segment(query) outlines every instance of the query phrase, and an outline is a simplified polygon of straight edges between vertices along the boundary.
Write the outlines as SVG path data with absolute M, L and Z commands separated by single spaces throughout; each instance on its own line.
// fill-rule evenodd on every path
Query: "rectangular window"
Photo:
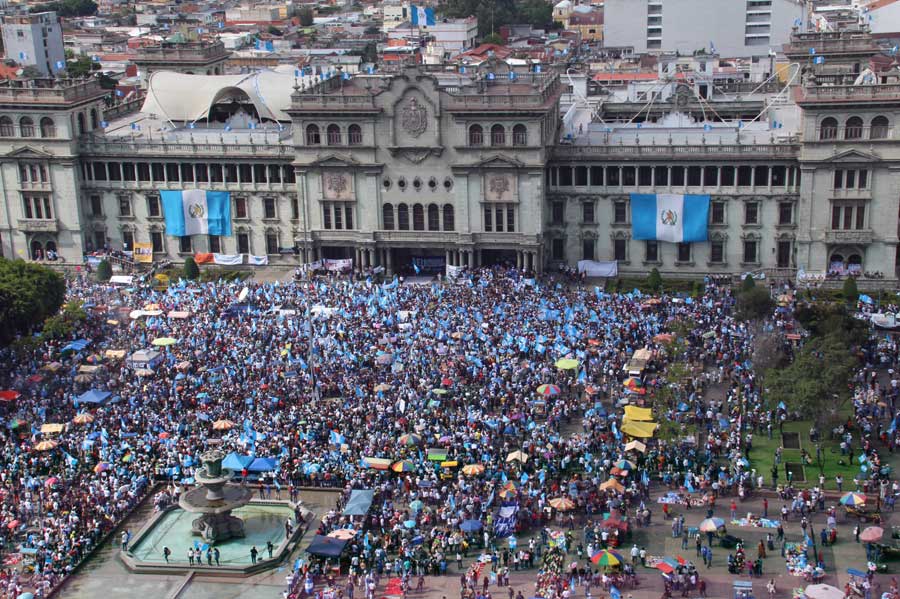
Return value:
M 748 166 L 739 166 L 737 176 L 737 185 L 741 187 L 750 187 L 752 184 L 752 167 Z
M 853 209 L 849 206 L 845 206 L 843 209 L 843 229 L 848 230 L 852 228 L 853 218 Z
M 759 224 L 759 206 L 758 202 L 745 202 L 745 224 L 751 225 L 754 224 Z
M 582 205 L 582 219 L 584 223 L 595 223 L 594 214 L 594 202 L 584 202 Z
M 267 174 L 267 166 L 264 164 L 254 164 L 253 167 L 253 173 L 254 179 L 256 183 L 268 183 Z
M 166 163 L 165 167 L 166 171 L 166 177 L 169 182 L 179 182 L 179 165 L 176 163 Z
M 858 171 L 852 170 L 847 170 L 845 173 L 845 185 L 844 185 L 846 189 L 856 189 L 856 172 Z
M 295 183 L 296 181 L 294 169 L 292 166 L 284 166 L 283 169 L 283 183 Z
M 123 249 L 127 251 L 132 250 L 134 245 L 133 240 L 133 234 L 130 230 L 126 230 L 122 232 Z
M 841 218 L 841 206 L 833 206 L 832 210 L 831 229 L 836 230 L 840 228 Z
M 710 220 L 710 224 L 725 224 L 725 201 L 711 201 Z
M 291 216 L 292 220 L 299 220 L 299 203 L 297 197 L 291 197 L 290 200 L 291 212 Z
M 135 181 L 135 167 L 134 163 L 122 163 L 122 173 L 124 181 Z
M 105 167 L 105 163 L 99 162 L 93 163 L 94 173 L 94 180 L 101 181 L 107 181 L 107 176 Z
M 793 224 L 793 204 L 790 202 L 780 202 L 779 205 L 779 225 L 788 225 Z
M 655 241 L 645 241 L 645 260 L 648 262 L 658 262 L 659 258 L 658 257 L 658 243 Z
M 334 227 L 336 229 L 343 229 L 343 217 L 341 208 L 340 204 L 333 205 Z
M 281 167 L 277 165 L 268 165 L 268 181 L 272 183 L 281 183 Z
M 235 219 L 244 219 L 248 218 L 247 203 L 246 198 L 242 197 L 237 197 L 234 199 L 235 207 Z
M 552 254 L 553 260 L 557 261 L 561 261 L 565 260 L 565 240 L 557 238 L 552 240 Z
M 691 243 L 677 243 L 677 260 L 680 262 L 691 262 Z
M 606 168 L 606 174 L 607 186 L 620 186 L 620 170 L 618 166 L 610 166 Z
M 856 207 L 856 217 L 855 228 L 860 230 L 865 228 L 865 205 L 861 204 Z
M 603 167 L 596 166 L 592 166 L 590 169 L 590 184 L 593 186 L 601 186 L 604 184 Z
M 710 262 L 715 263 L 724 263 L 724 242 L 720 241 L 712 241 L 710 248 Z
M 492 223 L 492 208 L 489 206 L 485 206 L 484 211 L 484 228 L 485 232 L 490 232 L 493 230 Z
M 138 163 L 137 168 L 138 180 L 142 182 L 150 182 L 150 165 L 146 163 Z
M 237 238 L 237 245 L 238 253 L 245 254 L 250 254 L 250 241 L 248 233 L 238 233 Z
M 683 187 L 685 183 L 685 167 L 681 166 L 671 166 L 671 187 Z
M 192 241 L 190 236 L 183 236 L 179 238 L 179 253 L 192 253 L 192 245 L 191 241 Z
M 627 261 L 627 241 L 624 239 L 614 239 L 614 259 L 618 261 Z
M 753 240 L 745 240 L 743 244 L 743 263 L 757 263 L 757 241 Z
M 868 170 L 860 170 L 858 178 L 858 189 L 868 189 Z
M 843 189 L 843 169 L 836 169 L 834 172 L 834 189 Z
M 776 165 L 771 168 L 771 183 L 773 187 L 784 187 L 786 184 L 786 167 L 782 165 Z
M 622 167 L 622 187 L 634 187 L 636 184 L 636 176 L 635 167 L 631 166 Z
M 130 197 L 126 196 L 118 196 L 119 212 L 119 216 L 126 217 L 132 216 L 131 201 Z
M 515 232 L 515 205 L 507 205 L 506 212 L 506 228 L 507 232 Z
M 495 219 L 494 223 L 496 232 L 503 232 L 504 228 L 504 211 L 502 207 L 499 206 L 495 208 Z
M 352 204 L 347 203 L 349 204 L 345 204 L 344 210 L 345 214 L 345 219 L 346 229 L 353 229 L 353 208 Z
M 575 186 L 588 186 L 588 174 L 587 167 L 583 166 L 579 166 L 575 168 Z
M 613 223 L 618 224 L 623 224 L 627 223 L 627 205 L 626 201 L 615 201 L 614 204 L 614 208 Z
M 92 216 L 102 216 L 102 200 L 100 195 L 91 195 L 90 198 L 91 210 Z
M 162 232 L 156 231 L 152 231 L 150 235 L 152 247 L 152 251 L 155 253 L 164 253 L 163 236 Z
M 687 182 L 688 186 L 697 187 L 701 186 L 701 176 L 702 172 L 701 167 L 697 166 L 689 166 L 688 169 L 688 180 Z
M 237 165 L 229 164 L 225 166 L 225 183 L 238 183 L 238 172 Z
M 271 232 L 266 234 L 266 250 L 268 255 L 274 255 L 279 253 L 278 244 L 278 238 L 276 234 Z
M 250 164 L 240 164 L 238 168 L 239 172 L 239 181 L 245 183 L 252 182 L 252 172 Z
M 648 187 L 653 185 L 652 178 L 653 171 L 651 166 L 641 166 L 638 170 L 638 182 L 639 186 L 644 186 Z
M 209 245 L 209 251 L 213 253 L 221 253 L 221 240 L 220 236 L 214 235 L 209 235 L 208 239 Z
M 573 179 L 572 176 L 572 171 L 571 167 L 559 167 L 559 184 L 557 184 L 561 187 L 567 187 L 572 186 Z
M 223 182 L 223 169 L 222 165 L 218 164 L 213 164 L 209 166 L 210 176 L 210 182 L 217 183 Z
M 165 173 L 163 164 L 159 163 L 152 163 L 151 167 L 152 171 L 152 180 L 156 182 L 165 182 Z
M 112 162 L 108 164 L 108 172 L 110 181 L 121 181 L 122 178 L 121 173 L 121 168 L 119 163 Z
M 33 209 L 31 198 L 26 195 L 23 199 L 23 209 L 24 215 L 26 219 L 31 219 L 35 218 L 35 213 Z
M 209 182 L 209 175 L 208 166 L 205 164 L 196 164 L 194 168 L 197 182 Z
M 332 220 L 331 218 L 332 208 L 330 204 L 323 204 L 323 229 L 332 229 Z
M 735 182 L 735 166 L 723 166 L 721 169 L 721 176 L 720 185 L 723 187 L 733 187 Z
M 668 186 L 668 173 L 669 175 L 668 167 L 663 166 L 655 167 L 655 178 L 654 185 L 659 186 Z
M 554 201 L 551 206 L 551 220 L 552 224 L 559 225 L 564 224 L 565 214 L 565 203 L 562 201 Z
M 755 170 L 754 183 L 755 187 L 769 187 L 769 170 L 768 166 L 756 166 Z
M 148 216 L 150 217 L 157 218 L 161 216 L 160 199 L 158 196 L 152 195 L 147 197 L 148 211 Z
M 276 207 L 275 200 L 272 196 L 263 198 L 264 210 L 264 218 L 269 219 L 276 219 Z
M 704 186 L 714 187 L 718 185 L 718 168 L 714 166 L 705 166 L 704 171 L 703 182 Z
M 594 255 L 595 243 L 593 239 L 584 239 L 582 243 L 582 260 L 594 260 Z

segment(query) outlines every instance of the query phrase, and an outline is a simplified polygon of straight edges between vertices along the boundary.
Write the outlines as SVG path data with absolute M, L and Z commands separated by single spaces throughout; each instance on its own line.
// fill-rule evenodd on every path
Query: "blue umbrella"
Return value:
M 416 524 L 417 523 L 413 520 L 408 520 L 403 522 L 404 528 L 405 526 L 408 530 L 409 529 L 415 528 Z

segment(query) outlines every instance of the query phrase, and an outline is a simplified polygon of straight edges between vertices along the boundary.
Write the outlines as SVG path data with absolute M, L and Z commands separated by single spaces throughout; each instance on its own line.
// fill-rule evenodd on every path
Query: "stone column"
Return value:
M 391 252 L 391 248 L 385 248 L 385 252 L 386 274 L 389 276 L 393 275 L 392 257 Z

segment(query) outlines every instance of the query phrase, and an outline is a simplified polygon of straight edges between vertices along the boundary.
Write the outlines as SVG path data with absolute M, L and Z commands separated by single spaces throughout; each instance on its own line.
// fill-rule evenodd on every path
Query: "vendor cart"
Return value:
M 748 580 L 735 580 L 733 583 L 733 592 L 732 599 L 754 599 L 752 582 Z

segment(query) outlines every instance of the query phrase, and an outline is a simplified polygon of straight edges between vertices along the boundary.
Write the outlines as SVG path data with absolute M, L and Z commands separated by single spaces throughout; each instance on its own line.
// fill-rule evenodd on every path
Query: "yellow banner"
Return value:
M 133 258 L 136 263 L 153 263 L 153 248 L 152 243 L 141 243 L 135 242 L 133 249 Z

